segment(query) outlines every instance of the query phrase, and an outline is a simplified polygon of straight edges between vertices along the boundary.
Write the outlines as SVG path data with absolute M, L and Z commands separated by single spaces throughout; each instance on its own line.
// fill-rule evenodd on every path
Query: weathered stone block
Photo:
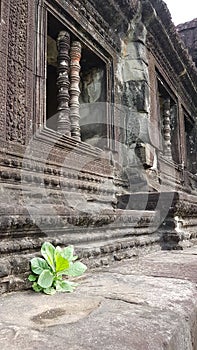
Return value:
M 141 81 L 143 80 L 148 81 L 148 75 L 147 66 L 143 61 L 139 60 L 132 59 L 128 60 L 127 58 L 123 64 L 123 68 L 122 66 L 123 72 L 123 80 L 124 82 L 135 81 Z
M 127 107 L 128 106 L 132 110 L 140 112 L 144 112 L 149 113 L 150 108 L 149 99 L 149 89 L 146 81 L 142 79 L 141 81 L 133 81 L 131 80 L 125 83 L 124 88 L 124 101 Z

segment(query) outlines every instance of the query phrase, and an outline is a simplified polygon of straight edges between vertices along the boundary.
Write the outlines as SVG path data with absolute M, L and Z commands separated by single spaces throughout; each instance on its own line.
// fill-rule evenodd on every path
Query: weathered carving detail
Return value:
M 70 128 L 69 109 L 69 76 L 68 78 L 69 70 L 69 58 L 70 38 L 70 34 L 65 31 L 60 31 L 57 41 L 58 57 L 58 75 L 57 80 L 58 94 L 57 98 L 58 104 L 57 112 L 58 110 L 58 120 L 57 131 L 64 135 L 71 136 Z
M 193 19 L 193 20 L 179 25 L 178 24 L 177 29 L 183 41 L 188 48 L 191 55 L 197 67 L 197 19 Z
M 95 34 L 95 29 L 100 34 L 102 38 L 108 42 L 111 46 L 119 51 L 120 49 L 120 41 L 119 37 L 111 27 L 112 26 L 108 23 L 108 19 L 106 20 L 101 16 L 95 7 L 93 3 L 92 5 L 89 1 L 83 0 L 71 0 L 73 1 L 68 0 L 67 3 L 66 9 L 72 8 L 72 14 L 74 9 L 74 11 L 76 11 L 78 16 L 80 15 L 83 22 L 84 18 L 92 25 L 89 27 L 95 27 L 94 32 Z M 61 7 L 65 8 L 65 1 L 63 0 L 59 0 L 59 3 L 63 6 Z M 113 22 L 114 16 L 111 16 Z M 120 7 L 118 10 L 119 10 L 120 13 Z M 100 3 L 99 6 L 100 8 Z
M 171 133 L 170 116 L 170 100 L 169 98 L 165 100 L 163 104 L 163 129 L 164 147 L 164 156 L 171 158 L 172 157 L 171 148 Z
M 148 30 L 147 37 L 147 43 L 148 47 L 160 63 L 160 65 L 164 67 L 166 76 L 173 86 L 176 87 L 177 85 L 177 77 L 175 72 L 172 68 L 176 60 L 178 65 L 178 57 L 182 58 L 189 70 L 193 71 L 191 76 L 196 77 L 196 71 L 191 64 L 192 60 L 185 47 L 176 30 L 174 26 L 169 27 L 169 34 L 171 34 L 171 37 L 177 48 L 177 58 L 173 55 L 169 55 L 169 58 L 174 61 L 171 63 L 166 57 L 165 53 L 168 50 L 165 42 L 162 38 L 162 46 L 160 40 L 157 40 L 158 36 L 153 32 L 157 30 L 157 28 L 154 21 L 154 23 L 151 22 L 151 31 Z M 194 104 L 191 98 L 192 93 L 192 89 L 190 89 L 190 83 L 188 78 L 188 82 L 187 89 L 183 83 L 182 87 L 182 91 L 180 91 L 180 95 L 183 101 L 187 104 L 189 103 L 195 110 Z M 165 11 L 161 2 L 158 3 L 162 6 L 161 10 L 163 14 Z M 180 72 L 180 76 L 185 78 L 185 75 L 181 75 L 182 72 Z M 163 17 L 168 16 L 166 13 Z
M 109 187 L 106 191 L 105 181 L 103 178 L 96 175 L 89 174 L 85 172 L 75 172 L 70 169 L 63 169 L 65 168 L 58 169 L 53 166 L 35 162 L 33 160 L 24 162 L 24 161 L 9 158 L 5 158 L 0 161 L 0 181 L 8 180 L 16 183 L 21 181 L 21 173 L 22 171 L 22 182 L 34 185 L 41 184 L 45 184 L 46 188 L 56 188 L 59 190 L 63 189 L 70 191 L 71 188 L 75 190 L 82 190 L 87 193 L 93 193 L 97 195 L 107 196 L 114 195 L 115 191 L 113 187 Z
M 7 104 L 6 108 L 7 112 L 6 119 L 6 136 L 7 140 L 17 142 L 23 144 L 25 143 L 26 135 L 26 120 L 27 116 L 26 95 L 26 68 L 27 36 L 28 12 L 28 0 L 21 0 L 17 1 L 10 1 L 9 33 L 8 36 L 9 40 L 8 47 L 7 78 Z
M 70 57 L 71 61 L 70 62 L 70 109 L 71 131 L 71 136 L 75 139 L 80 141 L 81 139 L 80 129 L 79 122 L 80 117 L 79 110 L 79 100 L 80 90 L 79 88 L 80 78 L 79 74 L 80 70 L 81 48 L 81 46 L 80 42 L 74 41 L 71 46 Z

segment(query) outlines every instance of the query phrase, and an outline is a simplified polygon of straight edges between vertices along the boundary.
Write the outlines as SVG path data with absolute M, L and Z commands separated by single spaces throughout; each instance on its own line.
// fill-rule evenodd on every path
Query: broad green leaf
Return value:
M 40 286 L 45 289 L 51 287 L 53 283 L 54 275 L 48 270 L 44 270 L 40 275 L 37 282 L 39 285 Z
M 63 250 L 60 246 L 56 246 L 55 251 L 55 256 L 57 253 L 61 255 L 63 251 Z
M 69 264 L 70 265 L 68 260 L 64 258 L 61 254 L 62 252 L 61 248 L 57 247 L 56 246 L 55 255 L 56 271 L 57 272 L 59 272 L 69 268 Z M 58 248 L 60 249 L 57 249 Z
M 82 263 L 78 261 L 70 265 L 69 269 L 66 270 L 65 269 L 63 274 L 65 274 L 69 276 L 75 277 L 80 276 L 86 271 L 87 267 L 87 266 Z
M 48 295 L 53 295 L 57 292 L 56 291 L 53 287 L 51 287 L 43 289 L 43 292 Z
M 56 284 L 56 290 L 59 292 L 73 292 L 75 288 L 76 286 L 77 288 L 78 284 L 68 281 L 57 281 Z
M 36 281 L 37 277 L 36 275 L 31 274 L 28 276 L 28 280 L 31 282 L 32 282 Z
M 34 282 L 32 286 L 33 290 L 36 292 L 40 292 L 44 289 L 42 287 L 37 284 L 37 282 Z
M 49 265 L 47 263 L 44 259 L 38 257 L 34 257 L 36 258 L 31 259 L 31 266 L 32 272 L 38 275 L 40 275 L 41 274 L 43 270 L 50 269 Z
M 55 248 L 50 242 L 46 242 L 44 243 L 43 244 L 41 248 L 41 253 L 42 255 L 50 266 L 55 273 Z
M 78 259 L 78 256 L 73 256 L 72 261 L 74 261 Z
M 76 257 L 73 256 L 74 252 L 74 247 L 71 245 L 68 246 L 62 249 L 62 256 L 70 262 L 71 262 L 74 260 L 72 259 Z

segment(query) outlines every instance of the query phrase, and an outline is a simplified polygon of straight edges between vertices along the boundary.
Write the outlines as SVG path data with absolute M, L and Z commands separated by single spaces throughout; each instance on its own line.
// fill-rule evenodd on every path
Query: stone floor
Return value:
M 0 296 L 0 350 L 22 349 L 27 350 L 33 349 L 86 350 L 186 350 L 197 349 L 197 247 L 193 247 L 182 251 L 175 251 L 171 252 L 163 251 L 153 253 L 135 260 L 129 260 L 95 271 L 88 272 L 81 280 L 78 289 L 72 294 L 57 294 L 53 296 L 49 296 L 42 294 L 37 294 L 32 291 L 13 293 Z

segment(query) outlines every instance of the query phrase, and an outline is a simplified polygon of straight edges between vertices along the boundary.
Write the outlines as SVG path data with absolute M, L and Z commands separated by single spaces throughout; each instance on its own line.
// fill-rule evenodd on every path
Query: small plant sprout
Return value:
M 67 279 L 63 279 L 64 275 L 68 277 L 77 277 L 82 275 L 86 271 L 87 267 L 83 263 L 76 261 L 78 257 L 73 255 L 74 253 L 74 247 L 71 245 L 64 248 L 58 246 L 55 248 L 50 242 L 44 242 L 41 248 L 41 253 L 44 258 L 36 257 L 30 260 L 32 273 L 29 275 L 28 280 L 33 282 L 32 287 L 35 292 L 43 292 L 50 295 L 55 294 L 57 290 L 57 292 L 72 292 L 78 284 L 70 281 Z

